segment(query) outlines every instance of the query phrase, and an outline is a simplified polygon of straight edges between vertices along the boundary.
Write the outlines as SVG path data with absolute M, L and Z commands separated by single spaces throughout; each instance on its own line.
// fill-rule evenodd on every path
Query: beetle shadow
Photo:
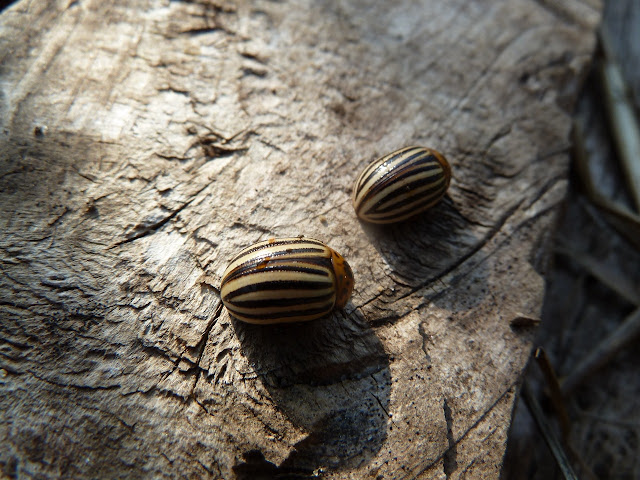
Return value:
M 244 463 L 235 466 L 234 470 L 238 478 L 258 478 L 274 469 L 280 474 L 308 474 L 321 467 L 336 470 L 353 469 L 370 461 L 380 449 L 387 436 L 388 410 L 391 383 L 389 361 L 380 341 L 364 319 L 354 314 L 348 316 L 341 312 L 334 312 L 330 317 L 309 322 L 266 326 L 246 324 L 236 320 L 232 321 L 242 352 L 269 393 L 274 403 L 294 425 L 307 433 L 306 437 L 296 444 L 290 455 L 278 466 L 257 457 L 254 451 L 246 452 Z
M 468 270 L 447 279 L 446 284 L 443 278 L 458 268 L 477 252 L 482 245 L 482 240 L 472 233 L 469 227 L 469 221 L 461 215 L 449 197 L 445 197 L 439 204 L 415 217 L 396 224 L 379 225 L 360 221 L 361 227 L 371 243 L 391 270 L 388 274 L 395 284 L 385 301 L 392 302 L 398 297 L 403 297 L 417 290 L 432 286 L 425 289 L 425 297 L 440 307 L 453 311 L 462 311 L 471 309 L 482 301 L 487 292 L 485 283 L 488 273 L 483 262 L 470 266 Z M 463 288 L 465 293 L 455 298 L 446 293 L 452 288 Z

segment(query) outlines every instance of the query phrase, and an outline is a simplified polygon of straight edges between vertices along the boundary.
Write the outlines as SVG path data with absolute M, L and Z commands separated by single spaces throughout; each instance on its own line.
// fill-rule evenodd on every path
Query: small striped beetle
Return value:
M 265 240 L 243 250 L 232 260 L 223 274 L 220 291 L 223 303 L 234 318 L 248 323 L 261 324 L 270 324 L 313 320 L 327 315 L 335 308 L 343 308 L 351 295 L 354 283 L 352 270 L 344 258 L 335 251 L 318 240 L 300 237 Z
M 413 146 L 403 148 L 388 154 L 369 164 L 359 176 L 355 184 L 352 200 L 357 216 L 367 222 L 384 224 L 403 221 L 430 208 L 443 197 L 450 183 L 451 175 L 451 168 L 444 156 L 435 150 L 422 147 Z

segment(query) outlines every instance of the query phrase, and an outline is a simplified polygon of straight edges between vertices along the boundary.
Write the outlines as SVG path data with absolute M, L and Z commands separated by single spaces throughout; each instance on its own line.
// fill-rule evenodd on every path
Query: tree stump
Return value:
M 330 478 L 334 479 L 491 478 L 499 475 L 517 384 L 528 356 L 543 295 L 548 243 L 566 187 L 570 111 L 593 48 L 600 7 L 598 1 L 416 1 L 384 2 L 172 1 L 22 0 L 0 15 L 2 78 L 0 345 L 2 472 L 5 477 L 130 478 L 145 477 L 224 478 Z M 219 280 L 230 258 L 247 245 L 273 236 L 316 237 L 347 257 L 357 282 L 351 303 L 329 318 L 304 324 L 265 327 L 242 324 L 231 319 L 219 300 Z M 350 201 L 352 184 L 363 166 L 378 156 L 412 143 L 442 150 L 452 164 L 454 178 L 446 199 L 424 215 L 391 228 L 366 225 L 356 219 Z

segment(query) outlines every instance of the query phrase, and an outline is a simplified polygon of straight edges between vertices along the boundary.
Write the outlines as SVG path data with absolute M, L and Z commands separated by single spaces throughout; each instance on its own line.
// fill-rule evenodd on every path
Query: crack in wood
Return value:
M 162 219 L 144 228 L 139 232 L 128 238 L 117 242 L 109 247 L 108 250 L 124 244 L 129 243 L 154 233 L 172 219 L 174 218 L 187 207 L 197 199 L 197 196 L 207 188 L 210 184 L 206 184 L 193 194 L 191 199 L 184 203 Z
M 121 384 L 107 385 L 82 385 L 62 382 L 56 381 L 42 377 L 35 373 L 30 369 L 26 369 L 26 373 L 30 374 L 35 378 L 49 384 L 65 388 L 71 388 L 76 390 L 89 391 L 112 390 L 116 390 L 121 388 Z
M 445 474 L 448 480 L 454 473 L 457 468 L 457 448 L 453 433 L 453 418 L 452 413 L 446 398 L 443 399 L 443 410 L 446 423 L 448 447 L 443 457 L 443 466 Z
M 197 383 L 200 378 L 201 374 L 203 370 L 200 365 L 205 349 L 206 344 L 209 338 L 210 333 L 213 326 L 219 317 L 222 311 L 223 305 L 221 301 L 216 308 L 214 312 L 213 316 L 206 328 L 201 340 L 196 346 L 194 350 L 199 352 L 198 357 L 196 363 L 197 371 L 191 391 L 190 396 L 194 397 L 194 393 Z M 208 373 L 208 369 L 206 372 Z

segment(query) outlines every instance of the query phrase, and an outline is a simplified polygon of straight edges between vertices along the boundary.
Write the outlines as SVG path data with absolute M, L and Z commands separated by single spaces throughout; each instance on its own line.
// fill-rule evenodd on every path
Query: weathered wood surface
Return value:
M 547 244 L 566 185 L 569 111 L 591 53 L 600 5 L 584 0 L 549 1 L 351 2 L 255 2 L 69 1 L 19 1 L 0 15 L 0 46 L 2 83 L 0 340 L 1 384 L 0 463 L 6 477 L 156 477 L 269 478 L 279 471 L 330 478 L 491 478 L 499 474 L 517 382 L 529 353 L 534 329 L 510 325 L 515 317 L 540 315 Z M 243 246 L 268 237 L 300 234 L 320 238 L 347 257 L 356 275 L 355 295 L 345 311 L 327 320 L 274 328 L 249 327 L 230 320 L 215 290 L 228 259 Z M 455 176 L 447 199 L 420 219 L 392 228 L 369 227 L 357 221 L 350 205 L 350 189 L 359 169 L 376 156 L 407 144 L 422 144 L 442 150 L 451 162 Z

